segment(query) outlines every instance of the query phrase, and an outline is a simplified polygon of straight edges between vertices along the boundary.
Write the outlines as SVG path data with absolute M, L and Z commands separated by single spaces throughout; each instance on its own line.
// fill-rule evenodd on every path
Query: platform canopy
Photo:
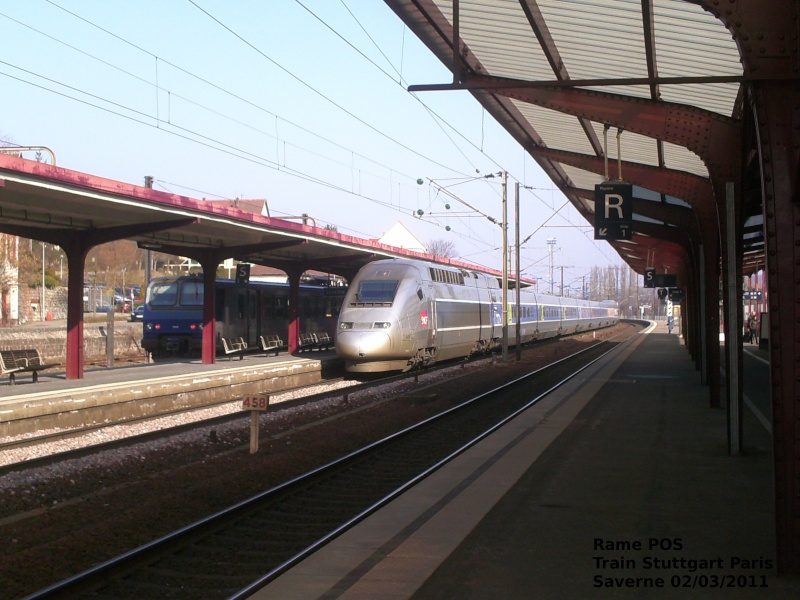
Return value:
M 620 178 L 634 185 L 633 231 L 631 240 L 609 240 L 623 259 L 640 274 L 648 266 L 672 273 L 685 271 L 692 249 L 701 241 L 697 218 L 717 221 L 709 170 L 725 168 L 737 146 L 744 112 L 742 86 L 746 78 L 738 47 L 726 24 L 712 13 L 723 3 L 726 11 L 763 10 L 759 3 L 665 0 L 385 0 L 388 5 L 453 73 L 453 82 L 411 82 L 410 90 L 424 93 L 468 89 L 495 119 L 528 151 L 587 221 L 594 223 L 594 187 L 602 181 Z M 760 190 L 756 185 L 744 199 L 744 271 L 753 271 L 764 267 L 764 245 Z
M 491 273 L 500 276 L 498 272 L 455 260 L 438 257 L 293 221 L 269 217 L 216 203 L 176 195 L 36 162 L 0 154 L 0 231 L 67 247 L 77 239 L 84 240 L 88 246 L 118 239 L 134 240 L 142 248 L 193 258 L 210 253 L 216 263 L 228 258 L 294 271 L 314 270 L 338 274 L 350 279 L 361 266 L 376 259 L 394 257 L 413 257 Z

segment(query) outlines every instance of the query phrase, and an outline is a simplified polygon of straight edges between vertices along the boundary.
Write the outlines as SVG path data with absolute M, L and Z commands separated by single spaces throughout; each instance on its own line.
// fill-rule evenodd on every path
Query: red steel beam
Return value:
M 493 92 L 519 100 L 575 116 L 584 117 L 596 122 L 608 124 L 649 137 L 687 147 L 701 157 L 710 171 L 728 177 L 739 169 L 741 126 L 739 121 L 695 107 L 668 102 L 632 97 L 611 93 L 572 88 L 506 88 L 498 87 Z M 475 76 L 476 81 L 492 79 L 485 76 Z
M 681 171 L 651 166 L 628 161 L 622 161 L 625 180 L 649 189 L 682 199 L 693 206 L 699 212 L 704 211 L 714 216 L 713 193 L 709 179 Z M 605 163 L 602 157 L 561 150 L 556 150 L 544 147 L 531 149 L 532 154 L 538 157 L 566 164 L 601 175 L 605 173 Z M 611 161 L 609 176 L 613 179 L 618 177 L 616 161 Z
M 84 374 L 83 313 L 83 292 L 85 260 L 90 250 L 95 246 L 112 241 L 128 238 L 132 235 L 192 224 L 196 219 L 185 219 L 84 230 L 78 234 L 73 230 L 60 228 L 59 229 L 13 224 L 0 224 L 0 232 L 16 235 L 31 239 L 36 239 L 60 246 L 67 256 L 68 274 L 67 338 L 65 374 L 66 379 L 82 379 Z

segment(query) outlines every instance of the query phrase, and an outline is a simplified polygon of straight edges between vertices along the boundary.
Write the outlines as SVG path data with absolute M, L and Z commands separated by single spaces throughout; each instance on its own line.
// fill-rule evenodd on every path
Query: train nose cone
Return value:
M 378 358 L 390 355 L 391 347 L 391 341 L 388 335 L 383 332 L 371 331 L 360 332 L 348 331 L 339 331 L 337 338 L 336 349 L 339 355 L 348 359 L 371 358 Z

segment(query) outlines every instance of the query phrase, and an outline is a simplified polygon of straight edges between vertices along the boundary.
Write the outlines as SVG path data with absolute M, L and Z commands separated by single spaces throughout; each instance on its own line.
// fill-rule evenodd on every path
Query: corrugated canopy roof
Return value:
M 727 125 L 739 123 L 743 69 L 738 47 L 724 24 L 697 3 L 682 0 L 385 0 L 388 4 L 455 75 L 452 83 L 413 82 L 410 90 L 468 89 L 530 153 L 588 221 L 593 222 L 593 186 L 603 181 L 604 130 L 610 123 L 609 102 L 624 98 L 628 115 L 638 126 L 629 127 L 621 134 L 622 164 L 636 163 L 667 174 L 680 173 L 687 196 L 682 203 L 674 189 L 649 190 L 635 175 L 632 182 L 638 184 L 637 206 L 646 208 L 645 202 L 677 205 L 683 208 L 698 201 L 693 192 L 709 180 L 709 156 L 716 152 L 709 134 L 717 118 Z M 653 260 L 653 248 L 662 244 L 659 237 L 635 235 L 633 244 L 614 244 L 621 256 L 639 272 Z M 609 178 L 616 178 L 617 126 L 608 131 Z M 763 239 L 751 231 L 745 253 L 760 253 L 763 266 Z M 651 113 L 657 104 L 675 112 L 694 107 L 673 121 Z M 634 219 L 667 225 L 671 219 L 642 214 Z M 652 123 L 661 118 L 666 122 L 664 136 L 654 134 Z M 662 249 L 669 254 L 676 251 L 674 238 Z M 746 220 L 760 211 L 760 205 L 751 208 Z M 460 40 L 455 53 L 453 39 Z

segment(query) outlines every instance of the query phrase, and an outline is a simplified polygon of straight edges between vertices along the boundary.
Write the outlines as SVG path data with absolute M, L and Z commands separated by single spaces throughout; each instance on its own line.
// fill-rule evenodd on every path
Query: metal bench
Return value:
M 333 345 L 333 341 L 330 336 L 327 332 L 315 333 L 316 341 L 317 339 L 316 348 L 322 350 L 329 349 Z
M 317 346 L 318 341 L 315 334 L 311 333 L 301 333 L 299 337 L 299 344 L 297 348 L 298 351 L 314 350 Z
M 278 355 L 279 351 L 287 348 L 286 344 L 283 341 L 277 334 L 272 334 L 274 335 L 259 336 L 260 343 L 263 351 L 268 353 L 274 351 L 276 356 Z
M 22 372 L 32 372 L 32 377 L 33 383 L 38 383 L 38 371 L 58 366 L 58 363 L 53 363 L 47 364 L 43 363 L 40 353 L 37 349 L 24 349 L 20 350 L 4 350 L 0 351 L 0 373 L 4 375 L 8 373 L 10 385 L 15 385 L 15 374 Z
M 234 354 L 238 354 L 241 361 L 243 358 L 244 351 L 247 350 L 247 345 L 243 338 L 239 337 L 240 338 L 230 338 L 232 339 L 221 338 L 224 351 L 226 355 L 229 355 L 229 360 L 231 359 L 230 355 Z

